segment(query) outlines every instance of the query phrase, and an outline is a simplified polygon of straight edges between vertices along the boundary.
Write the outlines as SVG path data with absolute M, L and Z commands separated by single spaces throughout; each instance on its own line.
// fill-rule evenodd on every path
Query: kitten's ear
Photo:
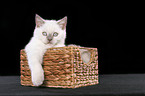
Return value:
M 67 22 L 67 16 L 66 16 L 62 19 L 57 21 L 57 22 L 62 29 L 63 30 L 67 29 L 66 28 Z
M 36 14 L 35 18 L 36 26 L 38 27 L 42 26 L 45 22 L 46 21 L 42 18 L 37 14 Z

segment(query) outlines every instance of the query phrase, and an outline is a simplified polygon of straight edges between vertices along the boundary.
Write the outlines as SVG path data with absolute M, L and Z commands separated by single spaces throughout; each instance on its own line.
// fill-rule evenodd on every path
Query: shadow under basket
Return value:
M 40 85 L 46 87 L 65 88 L 75 88 L 92 85 L 98 84 L 98 53 L 97 48 L 78 47 L 70 46 L 68 47 L 63 47 L 49 48 L 44 55 L 43 62 L 42 66 L 43 66 L 45 78 L 44 76 L 44 80 L 45 79 L 42 85 Z M 29 68 L 26 54 L 24 49 L 22 49 L 20 54 L 21 64 L 21 85 L 28 86 L 35 86 L 32 84 L 31 77 L 31 72 Z M 80 49 L 84 49 L 89 51 L 91 54 L 91 58 L 89 63 L 88 64 L 84 63 L 81 57 Z

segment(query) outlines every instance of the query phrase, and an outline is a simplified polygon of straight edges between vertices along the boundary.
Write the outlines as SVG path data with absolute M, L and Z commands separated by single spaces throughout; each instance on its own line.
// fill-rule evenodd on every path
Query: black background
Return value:
M 64 17 L 64 16 L 68 16 L 67 35 L 66 44 L 75 44 L 87 47 L 91 47 L 98 48 L 99 54 L 99 74 L 110 74 L 133 73 L 145 73 L 145 49 L 144 45 L 145 40 L 144 29 L 144 12 L 143 8 L 142 3 L 137 4 L 136 2 L 130 3 L 132 2 L 127 3 L 127 2 L 120 4 L 121 3 L 111 4 L 113 5 L 103 3 L 91 2 L 64 2 L 63 4 L 58 2 L 49 2 L 44 1 L 40 2 L 34 1 L 32 2 L 9 2 L 1 3 L 0 11 L 1 11 L 0 15 L 1 53 L 0 75 L 20 75 L 20 50 L 24 48 L 29 41 L 33 34 L 33 31 L 35 27 L 35 15 L 36 13 L 45 19 L 54 19 L 58 20 Z

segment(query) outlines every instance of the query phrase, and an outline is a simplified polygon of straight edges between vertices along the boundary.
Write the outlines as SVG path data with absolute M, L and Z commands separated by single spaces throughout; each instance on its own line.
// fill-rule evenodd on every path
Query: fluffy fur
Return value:
M 30 41 L 26 46 L 25 49 L 27 56 L 29 67 L 31 71 L 32 81 L 33 85 L 37 86 L 41 86 L 39 85 L 43 84 L 44 78 L 44 73 L 41 63 L 42 65 L 43 60 L 43 56 L 46 51 L 48 48 L 57 47 L 63 47 L 65 46 L 66 32 L 67 17 L 65 17 L 62 19 L 57 21 L 55 20 L 45 20 L 38 15 L 36 14 L 35 20 L 36 24 L 36 25 L 33 36 Z M 87 63 L 91 60 L 90 59 L 91 54 L 86 50 L 82 49 L 80 50 L 82 59 L 85 62 L 83 63 Z M 78 46 L 76 45 L 68 45 L 71 46 Z
M 32 77 L 32 83 L 36 86 L 38 86 L 42 84 L 44 80 L 44 72 L 41 65 L 43 61 L 43 56 L 47 49 L 53 47 L 64 47 L 65 45 L 66 33 L 66 29 L 67 17 L 65 17 L 62 19 L 57 21 L 55 20 L 45 20 L 41 18 L 41 17 L 36 14 L 35 20 L 36 22 L 36 28 L 35 28 L 33 36 L 30 41 L 26 46 L 25 49 L 27 56 L 29 66 L 31 71 Z

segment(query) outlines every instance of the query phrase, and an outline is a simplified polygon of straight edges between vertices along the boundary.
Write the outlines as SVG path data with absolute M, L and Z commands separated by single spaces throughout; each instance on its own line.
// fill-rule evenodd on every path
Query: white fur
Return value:
M 30 41 L 26 46 L 25 49 L 27 56 L 29 66 L 31 71 L 32 81 L 33 85 L 38 86 L 42 84 L 43 84 L 44 78 L 44 73 L 41 63 L 42 65 L 43 56 L 47 49 L 53 47 L 63 47 L 65 46 L 64 42 L 65 44 L 66 34 L 66 30 L 61 28 L 62 25 L 57 24 L 62 20 L 57 21 L 53 20 L 45 20 L 41 18 L 37 15 L 36 16 L 36 28 L 35 28 L 33 36 Z M 57 32 L 59 35 L 57 37 L 53 37 L 52 41 L 49 42 L 47 39 L 47 36 L 43 36 L 42 33 L 43 32 L 47 32 L 47 34 L 54 34 L 52 33 Z M 39 21 L 43 20 L 46 23 L 42 24 L 40 25 L 42 26 L 37 27 L 37 19 L 39 19 L 38 23 L 38 24 L 42 22 L 39 22 Z M 65 20 L 63 19 L 62 19 L 63 21 Z
M 41 64 L 43 63 L 43 56 L 46 51 L 48 48 L 57 47 L 64 47 L 65 45 L 66 33 L 66 29 L 67 17 L 66 17 L 62 19 L 57 21 L 55 20 L 45 20 L 40 17 L 41 16 L 36 15 L 36 28 L 35 28 L 33 36 L 30 41 L 26 46 L 25 49 L 27 56 L 29 67 L 31 71 L 32 81 L 33 85 L 37 86 L 41 86 L 39 85 L 43 84 L 44 78 L 44 72 Z M 90 59 L 91 54 L 87 51 L 89 50 L 81 49 L 80 49 L 82 60 L 85 62 L 83 63 L 87 63 L 91 60 Z M 57 34 L 59 35 L 55 37 L 55 35 L 51 41 L 48 40 L 47 36 L 43 36 L 42 33 L 42 32 L 46 32 L 48 34 L 46 35 L 53 34 L 55 32 L 59 33 Z M 71 46 L 78 46 L 76 45 L 68 45 Z M 79 45 L 78 47 L 80 47 Z

